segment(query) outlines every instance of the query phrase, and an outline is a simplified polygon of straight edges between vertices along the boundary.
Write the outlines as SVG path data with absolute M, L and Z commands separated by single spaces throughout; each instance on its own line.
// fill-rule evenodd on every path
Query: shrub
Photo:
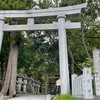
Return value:
M 56 96 L 51 100 L 79 100 L 77 98 L 73 97 L 69 94 L 62 94 L 64 95 L 61 94 Z

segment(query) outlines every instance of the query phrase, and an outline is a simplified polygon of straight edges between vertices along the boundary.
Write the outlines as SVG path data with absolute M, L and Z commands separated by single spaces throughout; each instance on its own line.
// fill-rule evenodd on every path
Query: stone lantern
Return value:
M 32 79 L 32 86 L 34 93 L 36 92 L 35 89 L 36 84 L 34 79 Z
M 17 93 L 21 93 L 22 84 L 23 82 L 22 81 L 23 77 L 22 76 L 18 76 L 17 79 L 17 80 L 16 84 L 17 82 L 16 87 L 16 91 Z
M 40 82 L 38 80 L 38 93 L 40 93 Z
M 29 83 L 27 82 L 28 78 L 26 77 L 24 77 L 23 80 L 23 84 L 22 91 L 25 93 L 27 93 L 26 89 L 26 85 Z

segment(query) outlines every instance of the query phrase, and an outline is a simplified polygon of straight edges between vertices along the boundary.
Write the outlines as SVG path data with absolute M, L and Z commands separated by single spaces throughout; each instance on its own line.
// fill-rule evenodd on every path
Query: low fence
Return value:
M 72 92 L 73 96 L 83 96 L 84 95 L 83 92 L 83 81 L 82 83 L 83 79 L 83 75 L 78 76 L 75 74 L 72 75 L 73 84 L 72 82 L 73 86 L 72 84 L 73 88 L 72 86 Z
M 32 85 L 30 87 L 32 91 L 33 89 L 33 92 L 37 94 L 41 92 L 39 92 L 40 88 L 40 82 L 32 79 L 31 81 L 29 78 L 17 76 L 16 87 L 16 92 L 20 94 L 21 93 L 27 93 L 27 84 L 28 84 Z
M 84 68 L 83 70 L 83 74 L 79 76 L 77 74 L 73 74 L 72 77 L 72 95 L 76 97 L 79 97 L 87 99 L 93 99 L 93 95 L 92 82 L 91 69 L 92 68 Z
M 32 82 L 32 87 L 34 88 L 34 92 L 37 94 L 40 93 L 40 82 L 33 79 Z

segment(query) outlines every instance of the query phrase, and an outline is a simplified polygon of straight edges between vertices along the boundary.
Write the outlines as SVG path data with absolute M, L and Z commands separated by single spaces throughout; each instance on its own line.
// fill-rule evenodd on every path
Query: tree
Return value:
M 1 92 L 5 95 L 7 95 L 8 90 L 9 92 L 9 96 L 11 97 L 16 94 L 16 81 L 17 67 L 18 53 L 19 46 L 22 38 L 21 37 L 21 33 L 18 34 L 17 32 L 17 34 L 14 32 L 10 34 L 11 39 L 11 43 L 9 52 L 9 56 L 8 61 L 6 74 L 4 84 Z M 26 9 L 26 8 L 27 3 L 29 6 L 27 6 L 28 7 L 32 6 L 31 5 L 31 1 L 29 2 L 25 2 L 24 0 L 22 1 L 10 1 L 4 0 L 6 1 L 2 1 L 1 8 L 2 9 L 4 10 L 9 9 L 16 9 L 14 10 L 19 9 Z M 17 21 L 12 21 L 11 19 L 11 24 L 16 24 L 19 22 Z
M 6 75 L 3 87 L 1 92 L 5 95 L 7 94 L 9 88 L 9 94 L 11 98 L 15 93 L 16 95 L 16 90 L 15 85 L 16 87 L 15 83 L 16 85 L 16 77 L 17 67 L 18 53 L 19 43 L 17 42 L 13 44 L 11 44 L 11 45 L 9 53 L 8 63 L 7 68 Z M 15 33 L 11 34 L 13 35 L 14 38 L 16 34 Z

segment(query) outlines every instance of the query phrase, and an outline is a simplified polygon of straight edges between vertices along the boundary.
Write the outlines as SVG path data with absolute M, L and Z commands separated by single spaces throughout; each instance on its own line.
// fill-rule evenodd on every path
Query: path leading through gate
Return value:
M 94 99 L 85 99 L 81 98 L 77 100 L 100 100 L 100 96 L 95 96 Z
M 27 96 L 22 96 L 9 99 L 6 100 L 51 100 L 52 96 L 50 95 L 25 95 Z
M 28 96 L 15 97 L 16 98 L 6 99 L 9 100 L 51 100 L 52 96 L 50 95 L 26 95 Z M 88 100 L 100 100 L 100 97 L 99 96 L 95 96 L 97 97 L 94 97 L 94 99 L 85 99 Z M 86 100 L 81 98 L 79 99 L 77 100 Z

